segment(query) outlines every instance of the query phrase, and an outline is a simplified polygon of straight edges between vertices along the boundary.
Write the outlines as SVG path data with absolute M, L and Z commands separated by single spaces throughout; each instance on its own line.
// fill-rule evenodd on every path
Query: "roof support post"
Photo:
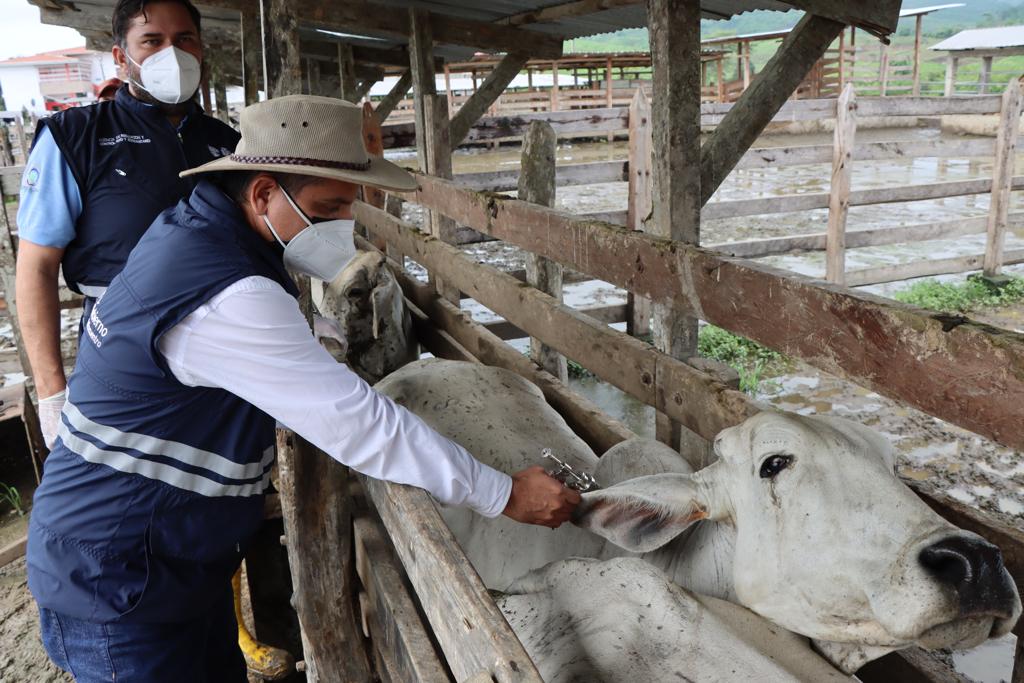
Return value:
M 369 680 L 370 671 L 351 599 L 353 584 L 351 502 L 347 488 L 347 469 L 290 430 L 277 430 L 277 442 L 281 505 L 293 591 L 293 603 L 300 627 L 308 681 Z M 298 24 L 294 6 L 289 0 L 260 0 L 261 20 L 268 98 L 300 93 L 302 84 Z M 309 321 L 312 316 L 309 277 L 295 278 L 300 290 L 299 304 Z
M 1014 171 L 1016 146 L 1022 107 L 1022 94 L 1020 80 L 1011 78 L 1002 97 L 1002 107 L 997 137 L 994 168 L 987 231 L 987 241 L 983 268 L 984 276 L 988 278 L 997 278 L 1002 264 L 1012 182 Z
M 518 199 L 553 208 L 555 199 L 555 158 L 557 142 L 555 132 L 549 123 L 542 121 L 532 121 L 523 142 L 521 158 L 521 171 L 518 182 Z M 525 265 L 527 283 L 561 302 L 563 297 L 563 265 L 542 256 L 527 251 Z M 568 381 L 566 357 L 536 338 L 530 337 L 531 358 L 541 367 L 564 383 Z
M 450 122 L 450 133 L 451 145 L 453 149 L 459 145 L 469 133 L 472 126 L 498 98 L 508 85 L 519 73 L 529 59 L 527 53 L 513 52 L 506 55 L 491 72 L 476 91 L 462 106 Z
M 392 112 L 397 105 L 405 98 L 412 84 L 412 69 L 405 71 L 389 92 L 378 104 L 375 111 L 378 121 L 382 124 Z
M 338 43 L 337 48 L 337 59 L 339 75 L 340 98 L 350 102 L 356 102 L 359 98 L 357 94 L 358 88 L 358 84 L 355 69 L 355 63 L 352 46 L 346 43 Z
M 947 54 L 947 58 L 944 93 L 945 98 L 955 95 L 956 85 L 956 80 L 958 68 L 958 58 L 951 54 Z
M 916 97 L 920 95 L 920 77 L 921 57 L 922 31 L 924 14 L 919 14 L 915 20 L 915 35 L 913 52 L 912 95 Z
M 410 32 L 408 45 L 415 112 L 415 126 L 419 167 L 429 173 L 428 149 L 425 132 L 425 96 L 436 94 L 436 78 L 432 56 L 433 40 L 429 15 L 426 11 L 410 8 L 409 13 Z
M 787 36 L 776 53 L 755 78 L 726 115 L 701 150 L 701 206 L 707 202 L 742 156 L 746 152 L 832 42 L 844 28 L 844 24 L 807 13 Z
M 700 130 L 701 81 L 700 8 L 698 3 L 687 0 L 648 0 L 647 13 L 653 68 L 652 138 L 653 142 L 653 219 L 648 227 L 656 235 L 691 244 L 699 244 L 701 195 Z M 698 322 L 683 304 L 673 303 L 656 303 L 653 308 L 653 336 L 656 347 L 674 358 L 684 360 L 696 355 Z M 684 437 L 682 426 L 658 414 L 657 437 L 672 447 L 680 448 Z
M 253 12 L 243 12 L 240 16 L 240 47 L 242 55 L 242 77 L 244 93 L 244 103 L 246 107 L 258 101 L 258 93 L 262 75 L 262 49 L 260 32 L 259 15 Z

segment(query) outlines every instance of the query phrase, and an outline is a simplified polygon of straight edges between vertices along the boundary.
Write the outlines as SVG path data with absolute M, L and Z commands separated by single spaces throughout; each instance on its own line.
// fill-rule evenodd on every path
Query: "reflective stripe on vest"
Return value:
M 69 400 L 64 406 L 63 419 L 58 435 L 69 449 L 91 463 L 106 465 L 120 471 L 139 475 L 208 497 L 229 496 L 251 496 L 263 493 L 270 484 L 270 467 L 274 457 L 274 446 L 265 449 L 259 463 L 237 463 L 215 453 L 196 448 L 180 442 L 162 439 L 142 434 L 123 431 L 89 420 Z M 203 470 L 237 482 L 229 483 L 183 468 Z M 158 462 L 147 457 L 157 457 L 171 462 Z M 125 450 L 138 452 L 142 457 L 131 454 Z

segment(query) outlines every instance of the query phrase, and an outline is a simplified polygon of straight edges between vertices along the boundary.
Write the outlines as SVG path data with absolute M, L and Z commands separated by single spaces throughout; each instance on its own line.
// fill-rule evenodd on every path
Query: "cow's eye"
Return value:
M 764 460 L 761 465 L 760 472 L 760 477 L 765 479 L 774 478 L 780 472 L 788 467 L 793 462 L 793 457 L 789 455 L 773 455 Z
M 362 298 L 364 294 L 364 290 L 357 288 L 351 288 L 346 294 L 348 298 Z

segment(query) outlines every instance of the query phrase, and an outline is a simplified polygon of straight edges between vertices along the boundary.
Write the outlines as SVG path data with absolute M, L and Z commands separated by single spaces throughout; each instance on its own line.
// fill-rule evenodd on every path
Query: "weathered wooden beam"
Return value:
M 508 85 L 519 73 L 529 59 L 529 55 L 524 52 L 509 52 L 498 64 L 479 87 L 452 118 L 450 124 L 450 136 L 452 147 L 456 147 L 465 139 L 473 125 L 499 97 Z
M 301 93 L 302 75 L 299 41 L 297 34 L 297 17 L 286 0 L 259 0 L 265 80 L 264 87 L 268 98 L 284 95 Z
M 985 254 L 978 254 L 950 258 L 921 260 L 903 264 L 866 268 L 849 271 L 847 275 L 847 285 L 852 286 L 862 286 L 946 274 L 951 274 L 982 270 Z M 1003 265 L 1014 265 L 1024 262 L 1024 249 L 1017 249 L 1004 252 L 1002 260 Z
M 355 101 L 358 102 L 367 96 L 374 85 L 379 82 L 380 78 L 365 78 L 360 80 L 359 84 L 355 92 Z
M 520 166 L 521 170 L 518 188 L 518 196 L 520 200 L 548 207 L 555 205 L 555 158 L 557 142 L 554 132 L 550 125 L 542 122 L 533 122 L 523 143 Z M 558 301 L 562 301 L 563 268 L 559 263 L 527 251 L 525 262 L 526 278 L 528 284 L 548 294 Z M 568 382 L 566 358 L 534 336 L 530 340 L 531 356 L 540 366 L 563 382 Z
M 339 77 L 339 91 L 340 98 L 350 102 L 356 102 L 358 99 L 356 92 L 358 88 L 358 80 L 356 74 L 356 67 L 351 44 L 345 43 L 338 43 L 336 48 L 337 52 L 337 65 Z
M 464 681 L 482 673 L 495 683 L 543 683 L 540 675 L 438 512 L 429 495 L 420 488 L 398 485 L 360 476 L 360 480 L 377 510 L 413 586 L 449 666 L 457 681 Z M 367 677 L 335 680 L 371 680 Z M 444 575 L 444 582 L 436 579 Z
M 1024 428 L 1016 407 L 1024 403 L 1024 336 L 961 318 L 924 311 L 755 263 L 732 258 L 603 223 L 579 219 L 564 212 L 462 189 L 451 182 L 417 175 L 419 186 L 413 201 L 447 213 L 459 223 L 556 260 L 569 267 L 653 299 L 685 301 L 700 318 L 867 387 L 1016 449 L 1024 448 Z
M 1016 146 L 1022 107 L 1022 95 L 1020 81 L 1015 78 L 1010 80 L 1003 95 L 1002 110 L 997 133 L 986 247 L 984 266 L 985 277 L 994 277 L 998 275 L 1003 264 L 1003 253 L 1012 185 L 1016 162 Z
M 562 53 L 562 37 L 551 34 L 438 13 L 429 12 L 424 14 L 424 21 L 428 22 L 435 39 L 441 43 L 509 52 L 522 50 L 540 58 L 559 58 Z M 394 7 L 361 0 L 347 0 L 343 3 L 324 3 L 317 0 L 293 0 L 293 12 L 302 24 L 311 26 L 344 31 L 358 30 L 405 39 L 412 31 L 407 13 Z M 204 6 L 230 9 L 240 11 L 247 9 L 254 0 L 202 0 Z
M 641 231 L 645 229 L 645 223 L 651 218 L 653 191 L 652 164 L 653 152 L 652 125 L 650 103 L 642 88 L 638 88 L 635 94 L 629 110 L 628 181 L 628 202 L 626 224 L 632 230 Z M 650 333 L 651 305 L 649 300 L 629 292 L 628 300 L 627 332 L 633 336 L 641 337 Z
M 412 86 L 412 72 L 411 69 L 404 72 L 386 96 L 380 100 L 375 108 L 376 114 L 380 123 L 384 122 L 394 109 L 406 96 L 409 90 Z M 389 147 L 384 141 L 385 147 Z
M 258 101 L 258 91 L 264 80 L 263 74 L 262 45 L 259 14 L 254 12 L 245 12 L 240 15 L 240 41 L 242 56 L 242 78 L 244 94 L 244 105 L 248 106 Z
M 896 30 L 902 0 L 882 0 L 868 3 L 860 2 L 851 3 L 846 0 L 787 0 L 789 4 L 845 25 L 854 25 L 888 42 L 886 36 Z
M 356 569 L 366 594 L 364 615 L 369 623 L 370 633 L 375 649 L 387 651 L 386 660 L 392 669 L 388 672 L 395 683 L 430 683 L 434 681 L 447 681 L 448 677 L 404 583 L 400 568 L 395 560 L 384 531 L 379 522 L 367 516 L 360 516 L 353 519 Z
M 785 38 L 775 54 L 740 97 L 701 149 L 701 205 L 707 202 L 743 155 L 750 147 L 833 41 L 844 28 L 844 24 L 818 16 L 807 14 Z
M 363 203 L 356 203 L 356 218 L 413 258 L 513 324 L 591 370 L 597 376 L 662 412 L 691 430 L 702 435 L 718 433 L 716 427 L 732 419 L 735 414 L 749 409 L 736 407 L 747 400 L 743 395 L 683 361 L 669 357 L 646 343 L 623 334 L 536 289 L 520 286 L 515 278 L 492 267 L 477 263 L 458 249 L 431 238 L 413 227 Z M 516 202 L 543 211 L 552 211 L 535 205 Z
M 653 182 L 652 217 L 645 227 L 652 234 L 678 242 L 699 245 L 701 210 L 701 146 L 700 142 L 701 86 L 700 4 L 687 0 L 649 0 L 647 6 L 648 25 L 653 67 L 653 87 L 655 94 L 651 113 L 653 144 L 652 178 Z M 660 300 L 653 303 L 652 329 L 655 346 L 673 358 L 685 359 L 696 355 L 698 322 L 688 309 L 673 300 Z M 682 447 L 679 426 L 668 422 L 659 415 L 657 433 L 660 440 L 677 449 Z
M 411 29 L 409 36 L 410 69 L 415 113 L 414 123 L 415 127 L 417 156 L 420 169 L 429 172 L 429 160 L 428 156 L 429 142 L 427 138 L 425 108 L 433 105 L 425 101 L 425 96 L 436 94 L 436 79 L 432 57 L 433 47 L 433 39 L 431 23 L 428 18 L 428 13 L 421 9 L 411 8 L 407 12 Z
M 832 169 L 830 184 L 828 222 L 826 252 L 826 280 L 843 286 L 845 278 L 845 237 L 850 195 L 852 171 L 852 153 L 854 149 L 857 122 L 856 115 L 856 100 L 852 84 L 847 84 L 840 95 L 837 105 L 837 115 L 834 134 Z

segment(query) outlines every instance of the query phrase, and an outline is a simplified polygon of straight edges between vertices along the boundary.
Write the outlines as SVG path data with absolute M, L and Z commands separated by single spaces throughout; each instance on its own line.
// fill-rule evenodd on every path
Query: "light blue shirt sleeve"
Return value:
M 19 237 L 41 246 L 63 248 L 74 239 L 76 222 L 82 212 L 82 200 L 78 185 L 70 168 L 48 128 L 43 128 L 26 164 L 20 190 L 20 201 L 17 219 Z

